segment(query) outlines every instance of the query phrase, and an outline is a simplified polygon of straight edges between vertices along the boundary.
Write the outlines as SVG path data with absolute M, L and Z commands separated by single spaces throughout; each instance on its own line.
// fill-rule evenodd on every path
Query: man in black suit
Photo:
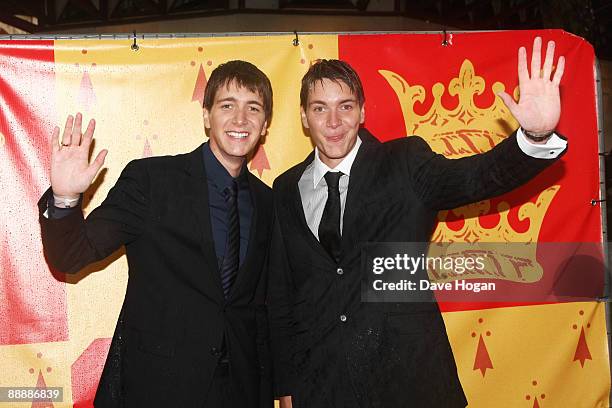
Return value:
M 541 39 L 535 38 L 530 75 L 527 69 L 526 50 L 521 46 L 518 59 L 520 100 L 517 104 L 508 94 L 499 94 L 522 127 L 487 153 L 453 161 L 435 154 L 423 139 L 415 136 L 380 144 L 366 129 L 359 129 L 365 118 L 363 89 L 357 73 L 346 63 L 336 60 L 323 60 L 313 64 L 303 78 L 300 97 L 302 123 L 309 131 L 315 150 L 307 159 L 280 176 L 274 183 L 275 219 L 270 254 L 268 305 L 276 396 L 280 397 L 281 407 L 317 408 L 432 407 L 457 408 L 467 405 L 439 309 L 436 303 L 361 303 L 361 245 L 370 242 L 429 242 L 437 212 L 505 193 L 523 184 L 555 161 L 566 148 L 566 141 L 553 133 L 560 116 L 559 85 L 564 67 L 564 58 L 560 57 L 553 76 L 554 42 L 549 42 L 544 65 L 540 67 Z
M 267 330 L 265 306 L 265 268 L 272 223 L 272 198 L 270 189 L 246 169 L 246 156 L 253 151 L 267 130 L 272 111 L 272 87 L 266 75 L 253 65 L 243 61 L 231 61 L 216 68 L 210 76 L 205 93 L 203 115 L 209 141 L 188 154 L 134 160 L 128 164 L 102 204 L 85 219 L 80 208 L 80 199 L 101 167 L 107 152 L 102 150 L 91 164 L 87 158 L 96 123 L 91 119 L 85 133 L 81 133 L 81 114 L 68 118 L 60 145 L 59 128 L 55 129 L 51 142 L 51 187 L 39 201 L 40 217 L 45 255 L 52 266 L 65 273 L 75 273 L 90 263 L 105 258 L 124 244 L 129 268 L 129 276 L 125 300 L 95 400 L 95 407 L 228 407 L 235 408 L 272 406 L 267 349 Z

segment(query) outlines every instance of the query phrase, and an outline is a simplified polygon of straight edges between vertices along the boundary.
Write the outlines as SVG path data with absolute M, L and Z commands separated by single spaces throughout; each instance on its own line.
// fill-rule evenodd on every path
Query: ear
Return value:
M 300 107 L 300 113 L 303 127 L 307 129 L 309 129 L 309 126 L 307 116 L 305 111 L 303 107 Z
M 260 135 L 262 136 L 266 135 L 268 130 L 268 126 L 267 121 L 264 121 L 262 129 Z
M 203 117 L 204 125 L 206 129 L 210 129 L 211 125 L 210 124 L 210 115 L 209 111 L 205 108 L 203 108 Z
M 365 104 L 361 106 L 360 113 L 360 124 L 363 124 L 365 120 Z

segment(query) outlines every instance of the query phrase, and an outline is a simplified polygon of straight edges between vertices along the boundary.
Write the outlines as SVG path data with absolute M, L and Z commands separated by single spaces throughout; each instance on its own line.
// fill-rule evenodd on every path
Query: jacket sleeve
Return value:
M 275 217 L 269 254 L 268 309 L 273 369 L 274 397 L 288 396 L 292 395 L 296 381 L 296 372 L 293 362 L 293 358 L 295 350 L 294 319 L 293 312 L 294 286 L 292 281 L 290 268 L 278 217 L 278 212 Z
M 555 159 L 545 159 L 535 158 L 524 153 L 519 147 L 515 132 L 489 151 L 484 153 L 458 159 L 449 159 L 433 152 L 427 143 L 420 137 L 408 137 L 409 147 L 405 157 L 412 186 L 425 205 L 435 210 L 450 209 L 506 193 L 526 183 L 546 168 L 555 163 L 562 154 Z
M 92 211 L 85 220 L 80 208 L 60 218 L 49 218 L 45 215 L 52 192 L 49 188 L 38 202 L 42 241 L 44 254 L 49 264 L 63 273 L 76 273 L 88 264 L 103 259 L 122 246 L 135 240 L 145 228 L 149 205 L 148 196 L 148 180 L 142 165 L 137 165 L 138 161 L 133 161 L 124 169 L 117 182 L 101 205 Z

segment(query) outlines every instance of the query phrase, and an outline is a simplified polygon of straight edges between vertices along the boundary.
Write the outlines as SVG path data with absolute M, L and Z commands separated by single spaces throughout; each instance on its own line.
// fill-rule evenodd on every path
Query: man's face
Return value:
M 316 81 L 309 91 L 306 107 L 301 107 L 301 115 L 303 126 L 309 130 L 313 142 L 318 149 L 321 161 L 331 168 L 335 168 L 348 154 L 355 144 L 359 127 L 364 122 L 365 116 L 364 107 L 359 105 L 357 98 L 345 83 L 326 79 L 322 81 Z
M 231 82 L 226 86 L 222 86 L 217 90 L 210 112 L 204 107 L 204 125 L 209 131 L 209 141 L 211 150 L 222 164 L 242 162 L 247 155 L 255 148 L 261 136 L 265 134 L 267 125 L 263 104 L 263 100 L 261 96 Z

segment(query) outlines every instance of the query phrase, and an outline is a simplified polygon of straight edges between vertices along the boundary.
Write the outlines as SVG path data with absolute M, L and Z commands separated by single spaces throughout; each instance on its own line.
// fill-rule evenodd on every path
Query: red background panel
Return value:
M 490 88 L 494 82 L 502 82 L 509 94 L 518 84 L 517 57 L 519 46 L 526 46 L 529 66 L 533 39 L 538 35 L 542 37 L 544 50 L 549 39 L 557 42 L 555 63 L 559 55 L 565 55 L 566 66 L 560 89 L 562 101 L 562 115 L 557 131 L 569 139 L 569 148 L 561 160 L 524 186 L 501 197 L 491 200 L 491 213 L 480 217 L 481 225 L 496 225 L 499 219 L 495 209 L 500 201 L 510 202 L 511 208 L 509 216 L 511 225 L 517 230 L 529 228 L 529 221 L 518 221 L 518 206 L 528 201 L 534 201 L 540 191 L 552 185 L 560 185 L 560 189 L 554 198 L 545 216 L 538 238 L 539 242 L 601 242 L 600 206 L 590 206 L 590 200 L 599 198 L 599 169 L 593 47 L 583 39 L 560 30 L 544 30 L 540 31 L 454 33 L 449 36 L 451 45 L 443 46 L 443 34 L 344 35 L 339 37 L 339 57 L 352 65 L 358 72 L 363 82 L 366 98 L 366 127 L 382 141 L 405 136 L 405 126 L 398 98 L 379 70 L 394 71 L 412 85 L 424 86 L 426 97 L 422 103 L 416 102 L 414 109 L 420 115 L 427 113 L 433 103 L 432 86 L 440 81 L 446 89 L 441 102 L 449 111 L 457 106 L 459 97 L 448 95 L 448 83 L 457 76 L 465 59 L 472 61 L 476 75 L 484 77 L 485 91 L 473 97 L 475 105 L 484 109 L 492 105 L 496 97 Z M 485 304 L 453 303 L 441 305 L 444 310 L 461 310 L 487 307 L 516 305 L 520 303 Z M 515 290 L 521 290 L 520 284 L 508 282 L 501 285 L 518 285 Z
M 49 157 L 49 140 L 56 117 L 54 54 L 52 41 L 23 41 L 0 41 L 0 131 L 5 142 L 0 148 L 0 179 L 4 200 L 0 207 L 0 345 L 63 341 L 68 339 L 65 284 L 51 274 L 43 258 L 36 204 L 43 191 L 48 187 Z

